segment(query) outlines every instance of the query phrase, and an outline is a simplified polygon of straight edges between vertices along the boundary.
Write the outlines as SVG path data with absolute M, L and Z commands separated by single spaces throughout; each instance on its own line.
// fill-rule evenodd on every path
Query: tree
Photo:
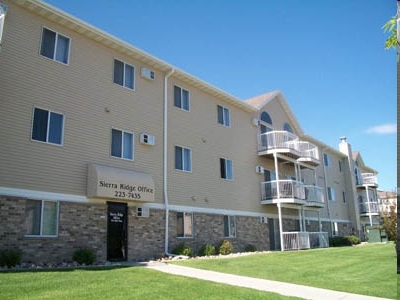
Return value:
M 395 205 L 391 204 L 388 210 L 384 210 L 383 213 L 383 221 L 382 226 L 385 230 L 388 238 L 389 240 L 394 241 L 395 245 L 397 244 L 397 209 Z
M 397 44 L 398 44 L 397 37 L 397 16 L 398 15 L 394 16 L 388 21 L 385 24 L 382 28 L 385 33 L 389 33 L 389 35 L 386 40 L 385 43 L 385 49 L 396 48 Z

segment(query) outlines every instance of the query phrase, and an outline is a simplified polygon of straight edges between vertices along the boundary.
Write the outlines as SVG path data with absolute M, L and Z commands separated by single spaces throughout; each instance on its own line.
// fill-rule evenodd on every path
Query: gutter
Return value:
M 167 177 L 168 169 L 168 163 L 167 165 L 168 157 L 168 99 L 168 79 L 175 71 L 174 67 L 165 75 L 164 82 L 164 120 L 163 124 L 164 130 L 163 158 L 163 189 L 165 205 L 165 243 L 164 248 L 165 255 L 170 256 L 177 256 L 168 252 L 169 244 L 169 211 L 168 188 L 168 180 L 167 182 L 168 176 Z

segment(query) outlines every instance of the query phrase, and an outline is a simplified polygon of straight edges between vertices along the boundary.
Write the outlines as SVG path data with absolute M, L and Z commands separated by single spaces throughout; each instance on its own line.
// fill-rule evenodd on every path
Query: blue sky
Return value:
M 199 78 L 241 99 L 245 99 L 277 89 L 281 90 L 303 129 L 306 133 L 337 149 L 340 136 L 346 136 L 353 149 L 359 151 L 367 165 L 379 171 L 379 189 L 394 190 L 397 184 L 396 50 L 384 50 L 385 35 L 381 28 L 388 19 L 396 14 L 396 0 L 339 0 L 335 1 L 321 0 L 300 1 L 296 0 L 271 1 L 205 0 L 201 1 L 167 0 L 108 1 L 104 0 L 45 0 L 49 3 Z

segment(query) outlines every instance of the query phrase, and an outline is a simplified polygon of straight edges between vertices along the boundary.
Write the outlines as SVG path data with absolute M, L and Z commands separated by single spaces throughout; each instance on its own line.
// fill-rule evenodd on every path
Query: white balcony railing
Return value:
M 284 250 L 295 250 L 315 248 L 323 248 L 329 246 L 328 232 L 282 232 L 283 240 L 283 244 Z
M 289 132 L 285 131 L 272 131 L 264 133 L 258 135 L 258 151 L 263 151 L 275 149 L 287 149 L 292 151 L 299 152 L 298 144 L 299 140 L 297 136 Z
M 367 214 L 371 213 L 372 214 L 376 214 L 380 212 L 379 205 L 379 203 L 377 202 L 362 202 L 364 203 L 359 203 L 359 210 L 360 214 L 364 215 Z
M 377 176 L 375 174 L 371 173 L 362 173 L 361 176 L 361 181 L 362 185 L 370 185 L 377 186 L 378 184 Z
M 281 199 L 285 199 L 285 198 L 305 200 L 306 199 L 305 190 L 303 184 L 300 182 L 292 180 L 275 180 L 261 183 L 262 195 L 262 200 Z
M 312 160 L 318 162 L 319 160 L 319 152 L 317 146 L 308 142 L 299 140 L 297 136 L 292 133 L 285 131 L 271 131 L 258 135 L 258 150 L 259 152 L 278 149 L 283 152 L 289 152 L 298 157 L 303 159 L 307 161 Z
M 311 185 L 304 185 L 305 193 L 305 199 L 307 203 L 307 205 L 312 206 L 316 205 L 317 206 L 322 206 L 325 204 L 325 200 L 324 191 L 322 187 Z
M 298 146 L 301 153 L 301 157 L 306 158 L 317 160 L 319 160 L 319 154 L 318 147 L 315 145 L 311 143 L 304 141 L 299 141 L 299 142 Z

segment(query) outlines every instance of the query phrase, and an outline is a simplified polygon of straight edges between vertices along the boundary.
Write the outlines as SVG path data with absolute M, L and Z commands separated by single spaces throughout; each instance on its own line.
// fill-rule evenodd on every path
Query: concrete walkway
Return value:
M 313 300 L 373 300 L 384 299 L 386 298 L 381 298 L 347 293 L 324 289 L 286 283 L 276 281 L 266 280 L 217 272 L 198 269 L 160 262 L 150 262 L 143 265 L 144 267 L 171 274 L 184 276 L 215 282 L 254 289 L 262 291 L 266 291 L 280 294 L 286 296 L 291 296 Z

